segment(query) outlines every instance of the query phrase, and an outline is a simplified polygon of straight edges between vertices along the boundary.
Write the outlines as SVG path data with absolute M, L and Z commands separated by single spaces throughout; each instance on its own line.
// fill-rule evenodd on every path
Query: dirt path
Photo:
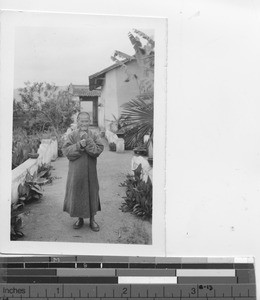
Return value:
M 96 233 L 90 230 L 89 225 L 89 220 L 85 218 L 85 224 L 81 229 L 77 230 L 73 229 L 72 225 L 76 219 L 71 217 L 66 213 L 62 211 L 68 167 L 68 160 L 65 158 L 59 158 L 51 165 L 55 168 L 52 171 L 52 176 L 57 177 L 52 184 L 44 186 L 44 195 L 42 199 L 27 206 L 29 213 L 24 219 L 24 225 L 22 230 L 25 235 L 20 241 L 49 241 L 72 242 L 103 243 L 145 244 L 151 244 L 152 240 L 152 227 L 150 222 L 141 220 L 129 213 L 124 213 L 119 209 L 123 199 L 125 189 L 118 185 L 124 181 L 126 174 L 130 172 L 130 165 L 132 154 L 131 150 L 123 153 L 110 152 L 106 146 L 104 151 L 98 160 L 98 172 L 100 188 L 101 207 L 101 211 L 96 214 L 96 220 L 100 227 L 100 231 Z

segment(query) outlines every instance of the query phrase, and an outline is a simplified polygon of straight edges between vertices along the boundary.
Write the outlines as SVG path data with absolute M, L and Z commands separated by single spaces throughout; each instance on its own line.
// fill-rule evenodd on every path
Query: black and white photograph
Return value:
M 10 228 L 8 244 L 24 247 L 29 250 L 30 245 L 61 247 L 64 252 L 64 245 L 74 245 L 75 249 L 82 245 L 92 247 L 96 244 L 141 246 L 153 248 L 164 248 L 163 238 L 165 234 L 164 197 L 164 172 L 165 148 L 163 143 L 165 132 L 165 123 L 161 116 L 165 111 L 166 79 L 164 75 L 166 60 L 166 21 L 162 19 L 82 15 L 77 17 L 76 15 L 22 13 L 18 15 L 10 13 L 10 20 L 6 17 L 7 23 L 15 20 L 12 33 L 13 39 L 10 43 L 10 55 L 13 65 L 13 76 L 8 79 L 10 88 L 6 91 L 10 95 L 11 82 L 13 95 L 8 101 L 11 123 L 11 175 L 10 196 L 5 200 L 10 212 Z

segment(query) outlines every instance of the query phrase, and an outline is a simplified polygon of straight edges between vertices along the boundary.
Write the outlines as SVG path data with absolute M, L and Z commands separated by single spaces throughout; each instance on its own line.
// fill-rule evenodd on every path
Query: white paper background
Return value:
M 260 284 L 260 244 L 259 240 L 260 226 L 260 109 L 260 0 L 218 0 L 148 1 L 144 0 L 120 1 L 8 1 L 1 2 L 1 7 L 10 8 L 52 10 L 95 13 L 136 15 L 168 17 L 169 50 L 168 65 L 168 103 L 167 116 L 168 120 L 167 159 L 167 200 L 166 204 L 167 218 L 167 254 L 175 256 L 239 256 L 255 256 L 258 289 Z

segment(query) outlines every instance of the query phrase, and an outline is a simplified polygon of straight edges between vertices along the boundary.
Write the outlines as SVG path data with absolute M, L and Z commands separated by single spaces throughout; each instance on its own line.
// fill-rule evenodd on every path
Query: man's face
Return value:
M 78 125 L 79 129 L 83 131 L 87 131 L 90 124 L 90 119 L 88 115 L 84 114 L 82 114 L 81 116 L 80 114 L 78 121 Z

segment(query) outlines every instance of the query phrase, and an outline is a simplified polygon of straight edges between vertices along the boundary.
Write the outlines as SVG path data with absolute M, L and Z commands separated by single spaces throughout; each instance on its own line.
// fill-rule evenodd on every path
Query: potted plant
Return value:
M 34 159 L 38 158 L 39 154 L 40 153 L 36 153 L 34 148 L 31 150 L 33 151 L 28 154 L 29 158 Z
M 116 145 L 113 141 L 112 143 L 109 143 L 109 150 L 112 151 L 116 151 Z

